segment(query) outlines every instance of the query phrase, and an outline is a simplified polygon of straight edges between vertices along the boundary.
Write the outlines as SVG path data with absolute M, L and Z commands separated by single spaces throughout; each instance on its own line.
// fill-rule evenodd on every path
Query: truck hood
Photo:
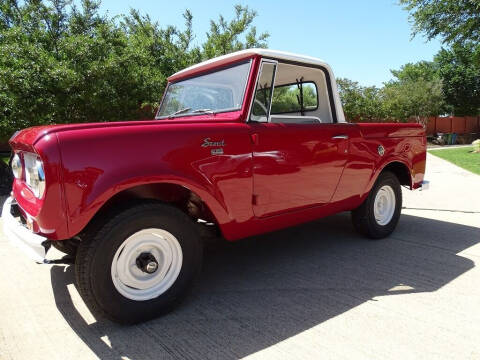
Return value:
M 147 120 L 140 120 L 113 122 L 81 123 L 40 126 L 31 127 L 19 131 L 13 135 L 9 142 L 10 146 L 14 149 L 29 151 L 34 151 L 34 145 L 41 139 L 46 136 L 60 132 L 99 128 L 122 127 L 149 125 L 168 125 L 204 122 L 210 122 L 239 121 L 241 115 L 241 111 L 236 111 L 232 112 L 212 115 L 202 115 L 179 117 L 168 119 L 157 120 L 153 119 Z
M 9 141 L 10 146 L 14 149 L 29 151 L 33 151 L 33 146 L 43 137 L 54 133 L 66 131 L 72 131 L 80 129 L 101 128 L 109 127 L 128 126 L 142 124 L 147 124 L 152 122 L 152 120 L 145 121 L 135 121 L 113 122 L 91 123 L 64 124 L 56 125 L 36 126 L 24 129 L 17 132 L 13 135 Z

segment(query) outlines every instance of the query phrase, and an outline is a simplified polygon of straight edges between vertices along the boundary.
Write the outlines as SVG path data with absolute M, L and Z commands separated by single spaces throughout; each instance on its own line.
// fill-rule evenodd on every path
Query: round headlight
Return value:
M 43 163 L 40 159 L 36 161 L 36 165 L 35 167 L 37 172 L 37 176 L 36 189 L 34 190 L 35 194 L 38 198 L 42 197 L 45 190 L 45 175 L 43 167 Z
M 25 181 L 28 186 L 32 191 L 37 198 L 41 198 L 43 196 L 45 189 L 45 175 L 43 166 L 43 162 L 39 159 L 37 155 L 32 153 L 24 153 L 25 171 Z
M 17 154 L 15 154 L 12 159 L 11 162 L 12 173 L 16 179 L 20 179 L 22 175 L 22 163 L 19 155 Z

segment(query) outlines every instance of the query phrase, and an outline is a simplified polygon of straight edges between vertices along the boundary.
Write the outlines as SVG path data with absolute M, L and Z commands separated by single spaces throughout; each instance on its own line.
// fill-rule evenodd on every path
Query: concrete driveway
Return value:
M 66 265 L 37 265 L 29 261 L 0 234 L 0 359 L 204 359 L 265 358 L 280 359 L 480 359 L 480 178 L 429 154 L 427 177 L 433 184 L 428 192 L 405 193 L 403 214 L 397 229 L 390 238 L 382 241 L 368 241 L 357 235 L 352 228 L 348 214 L 341 214 L 302 226 L 233 244 L 210 245 L 206 250 L 203 274 L 193 293 L 180 308 L 165 317 L 132 327 L 122 327 L 102 319 L 94 320 L 75 290 L 73 268 Z

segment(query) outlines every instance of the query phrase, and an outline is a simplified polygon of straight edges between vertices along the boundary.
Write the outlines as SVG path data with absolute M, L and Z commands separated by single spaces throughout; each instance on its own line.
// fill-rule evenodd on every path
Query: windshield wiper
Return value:
M 204 109 L 197 109 L 191 112 L 192 113 L 203 113 L 214 114 L 214 111 L 210 109 L 206 109 L 208 108 Z
M 167 117 L 169 118 L 174 116 L 188 111 L 192 109 L 189 107 L 185 107 L 187 108 L 184 108 L 174 112 L 174 113 L 168 115 Z

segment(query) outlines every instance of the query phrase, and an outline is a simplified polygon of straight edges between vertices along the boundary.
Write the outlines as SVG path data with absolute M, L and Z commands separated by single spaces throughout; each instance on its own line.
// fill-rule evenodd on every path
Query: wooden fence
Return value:
M 480 116 L 476 117 L 469 116 L 465 117 L 449 116 L 447 117 L 429 117 L 427 123 L 426 130 L 427 136 L 431 136 L 435 134 L 442 133 L 446 134 L 450 133 L 454 133 L 461 135 L 480 134 Z M 397 122 L 389 120 L 377 119 L 375 120 L 370 120 L 367 122 Z M 411 118 L 407 121 L 410 123 L 415 123 L 417 122 L 416 118 Z M 362 122 L 361 120 L 356 119 L 348 121 L 357 122 Z
M 455 133 L 461 135 L 471 134 L 476 133 L 480 133 L 480 117 L 460 117 L 450 116 L 448 117 L 432 117 L 428 119 L 427 127 L 426 130 L 428 135 L 432 135 L 438 133 Z

